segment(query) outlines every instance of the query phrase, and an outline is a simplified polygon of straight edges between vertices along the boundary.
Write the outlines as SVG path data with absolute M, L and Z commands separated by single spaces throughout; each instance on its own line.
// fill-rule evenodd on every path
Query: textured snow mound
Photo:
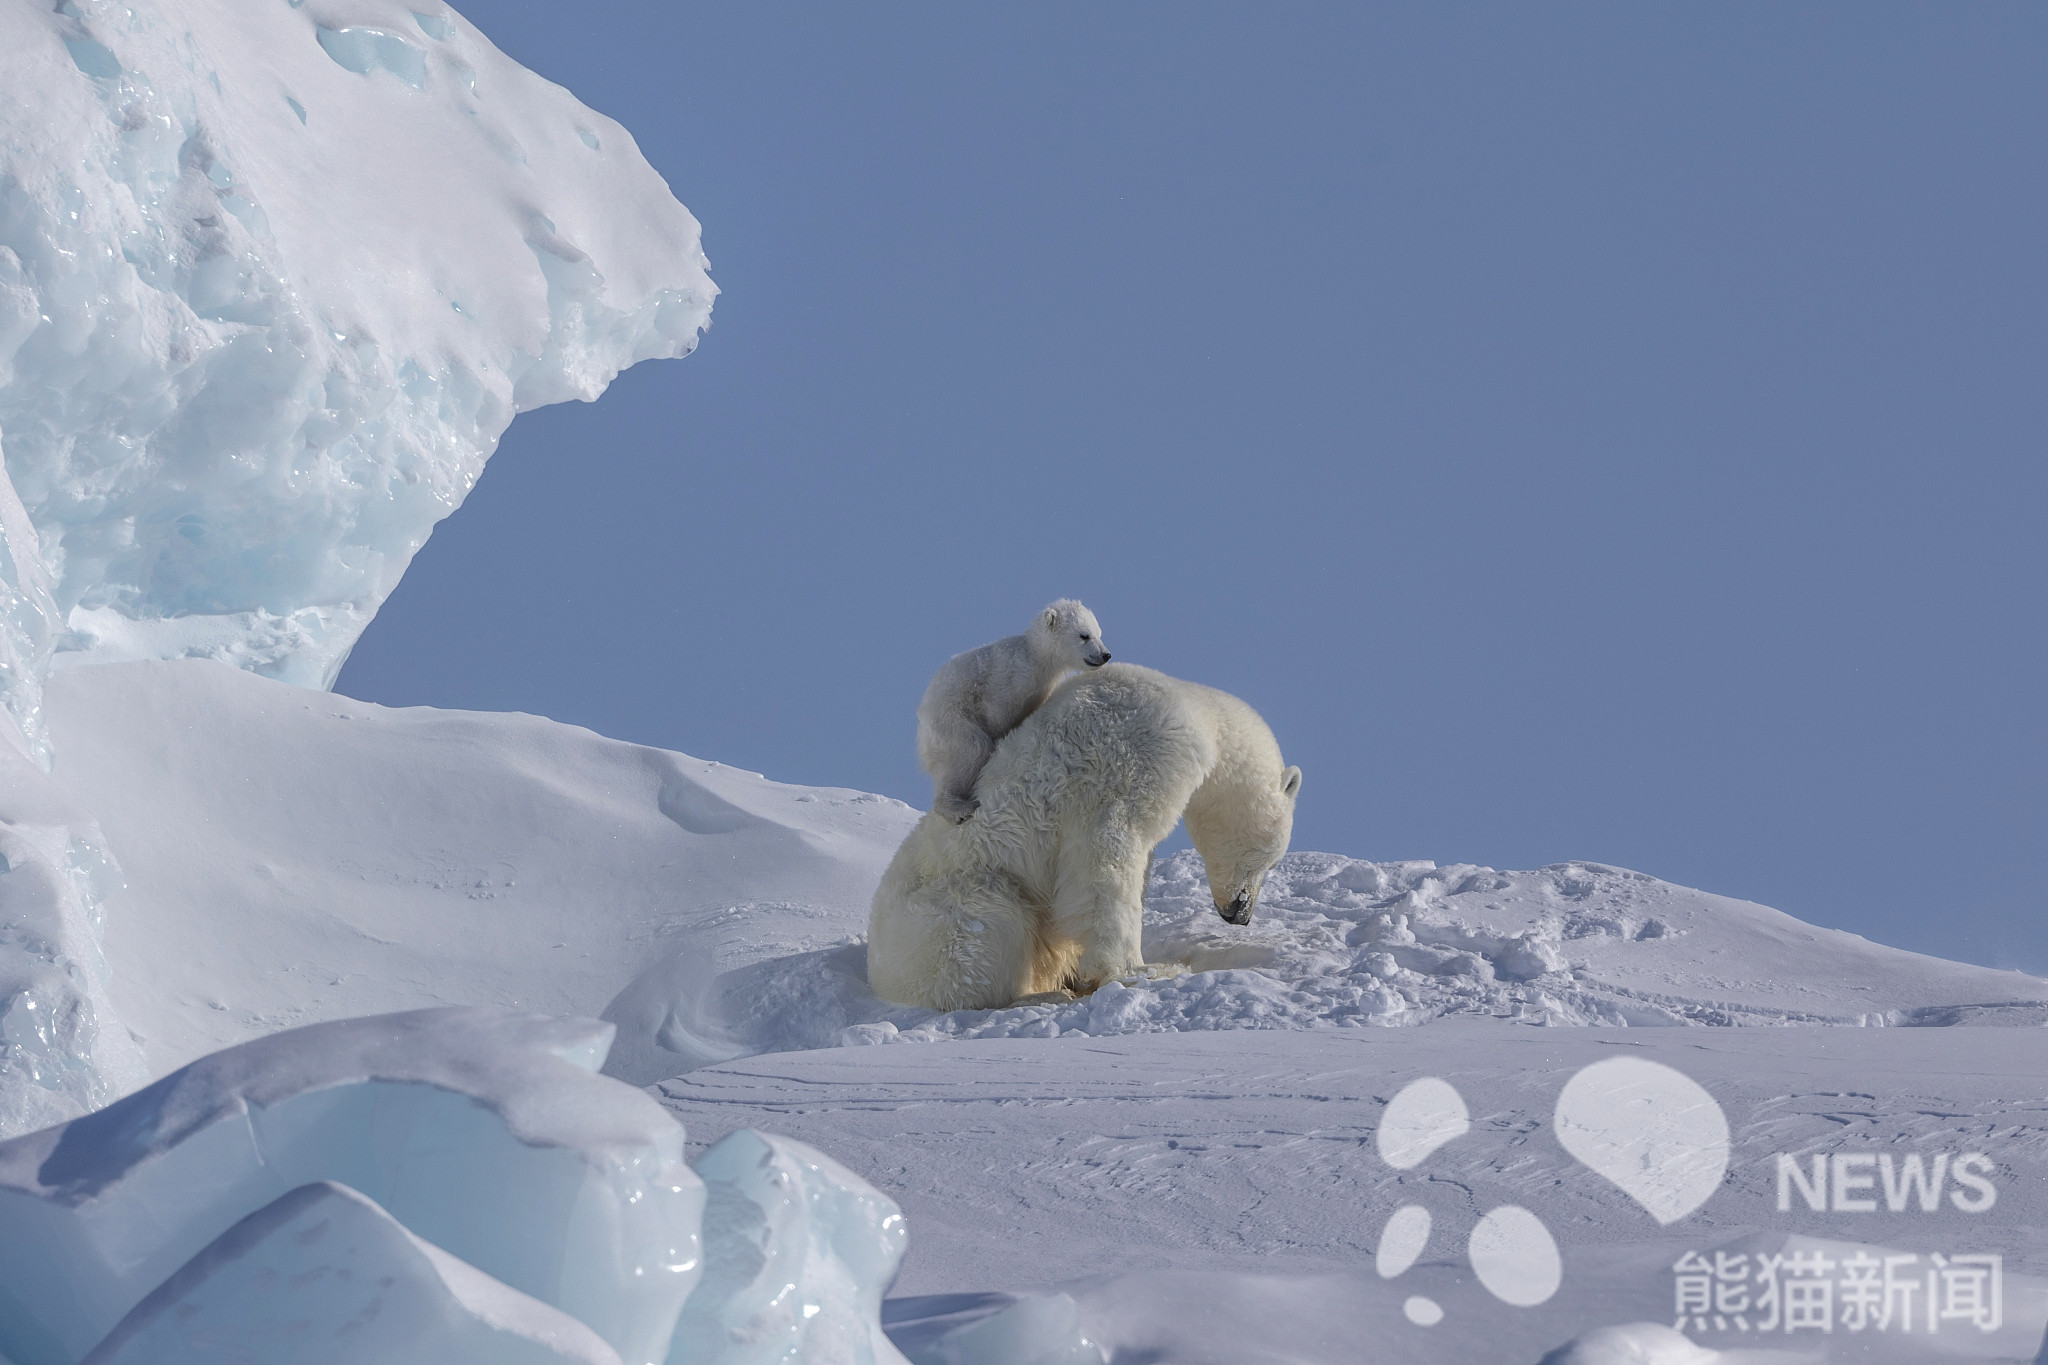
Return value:
M 19 1365 L 78 1360 L 147 1295 L 235 1223 L 302 1185 L 334 1179 L 371 1198 L 414 1233 L 516 1290 L 582 1320 L 631 1362 L 658 1361 L 698 1271 L 702 1188 L 682 1161 L 683 1130 L 644 1094 L 596 1075 L 613 1031 L 600 1023 L 456 1008 L 337 1022 L 279 1034 L 206 1058 L 111 1106 L 65 1125 L 0 1144 L 0 1225 L 0 1351 Z
M 0 494 L 0 665 L 9 708 L 35 740 L 34 687 L 43 660 L 205 656 L 309 685 L 326 685 L 433 525 L 460 504 L 515 411 L 599 393 L 623 366 L 691 350 L 714 297 L 696 224 L 618 125 L 512 61 L 439 0 L 66 0 L 0 7 L 0 433 L 11 490 Z
M 375 1203 L 342 1184 L 318 1182 L 295 1189 L 236 1224 L 150 1294 L 85 1359 L 84 1365 L 216 1365 L 233 1351 L 250 1360 L 285 1360 L 310 1365 L 620 1365 L 616 1351 L 577 1320 L 516 1292 L 408 1232 Z
M 1144 943 L 1147 961 L 1180 966 L 1182 975 L 1106 987 L 1074 1003 L 942 1014 L 880 1002 L 865 987 L 863 950 L 855 944 L 756 963 L 710 982 L 695 1003 L 699 1053 L 718 1060 L 755 1052 L 958 1038 L 1091 1036 L 1219 1029 L 1408 1026 L 1452 1016 L 1495 1017 L 1542 1025 L 2039 1025 L 2048 1021 L 2048 981 L 1914 954 L 1805 924 L 1773 909 L 1676 886 L 1636 872 L 1581 862 L 1517 873 L 1425 862 L 1373 863 L 1320 853 L 1291 853 L 1269 877 L 1253 924 L 1233 929 L 1216 916 L 1197 854 L 1185 850 L 1157 863 L 1148 888 Z

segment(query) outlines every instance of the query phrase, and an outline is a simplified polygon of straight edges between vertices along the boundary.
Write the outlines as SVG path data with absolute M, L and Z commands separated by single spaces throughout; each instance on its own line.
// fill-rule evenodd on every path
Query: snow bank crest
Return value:
M 454 11 L 412 0 L 312 0 L 245 5 L 219 0 L 70 0 L 0 9 L 0 434 L 10 490 L 0 494 L 0 678 L 9 708 L 35 740 L 35 686 L 43 662 L 203 655 L 304 685 L 326 686 L 435 523 L 461 503 L 515 411 L 573 398 L 594 399 L 624 366 L 691 351 L 714 298 L 697 226 L 621 127 L 506 57 Z

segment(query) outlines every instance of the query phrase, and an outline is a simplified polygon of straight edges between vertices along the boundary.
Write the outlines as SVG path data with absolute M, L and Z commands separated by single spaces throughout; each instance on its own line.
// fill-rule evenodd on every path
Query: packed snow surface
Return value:
M 1748 1365 L 1831 1362 L 2037 1361 L 2048 1329 L 2048 1084 L 2040 1029 L 1533 1028 L 1498 1019 L 1450 1018 L 1420 1029 L 1263 1030 L 995 1040 L 763 1055 L 700 1069 L 655 1087 L 700 1143 L 734 1127 L 765 1127 L 829 1149 L 903 1206 L 911 1246 L 885 1319 L 913 1362 L 947 1365 L 946 1346 L 998 1311 L 1033 1303 L 1040 1350 L 1066 1350 L 1076 1332 L 1125 1360 L 1230 1365 L 1387 1360 L 1406 1365 L 1529 1365 L 1578 1338 L 1571 1365 Z M 1664 1190 L 1686 1185 L 1718 1129 L 1728 1137 L 1688 1211 L 1666 1223 L 1628 1164 L 1582 1156 L 1568 1134 L 1592 1126 L 1578 1082 L 1620 1062 L 1686 1082 L 1607 1107 L 1605 1128 L 1648 1165 L 1677 1163 Z M 2000 1257 L 2001 1303 L 1928 1324 L 1923 1312 L 1934 1259 Z M 1813 1209 L 1795 1184 L 1787 1208 L 1778 1199 L 1781 1154 L 1809 1172 L 1814 1158 L 1861 1160 L 1878 1178 L 1845 1208 Z M 1872 1155 L 1953 1159 L 1982 1152 L 1993 1201 L 1950 1178 L 1893 1202 Z M 1763 1293 L 1795 1256 L 1842 1296 L 1822 1329 L 1771 1318 Z M 1842 1282 L 1890 1257 L 1914 1288 L 1912 1325 L 1853 1316 Z M 1488 1219 L 1529 1239 L 1508 1270 L 1537 1269 L 1553 1247 L 1556 1278 L 1528 1295 L 1481 1265 Z M 1722 1268 L 1723 1310 L 1745 1289 L 1745 1318 L 1709 1309 L 1675 1329 L 1682 1261 Z M 1402 1143 L 1402 1110 L 1443 1115 L 1447 1096 L 1463 1124 L 1430 1124 L 1427 1143 Z M 1421 1227 L 1402 1256 L 1398 1229 Z
M 0 498 L 0 675 L 6 707 L 35 741 L 35 689 L 45 661 L 204 655 L 305 684 L 326 685 L 433 526 L 461 503 L 516 411 L 600 392 L 623 366 L 692 349 L 715 296 L 694 221 L 620 126 L 511 60 L 439 0 L 26 0 L 0 6 L 0 435 L 7 472 Z

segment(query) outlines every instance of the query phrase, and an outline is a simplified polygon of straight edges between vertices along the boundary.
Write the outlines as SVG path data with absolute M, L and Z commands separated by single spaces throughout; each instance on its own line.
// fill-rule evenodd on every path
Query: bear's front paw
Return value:
M 1140 982 L 1172 979 L 1187 974 L 1189 968 L 1183 963 L 1156 963 L 1145 964 L 1120 976 L 1119 981 L 1128 984 Z
M 1073 1002 L 1077 997 L 1073 991 L 1062 988 L 1056 988 L 1052 990 L 1024 996 L 1013 1001 L 1011 1007 L 1043 1005 L 1059 1005 Z

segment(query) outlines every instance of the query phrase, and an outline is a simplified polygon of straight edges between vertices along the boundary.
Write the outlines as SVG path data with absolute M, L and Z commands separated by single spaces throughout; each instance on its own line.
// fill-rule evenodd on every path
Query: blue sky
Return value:
M 1922 951 L 2048 973 L 2048 46 L 2048 8 L 2011 5 L 724 5 L 473 0 L 459 7 L 506 51 L 622 122 L 698 218 L 723 296 L 697 355 L 628 371 L 602 400 L 522 415 L 466 505 L 438 529 L 341 674 L 340 691 L 379 702 L 529 711 L 794 780 L 929 798 L 912 749 L 916 698 L 949 654 L 1018 629 L 1051 596 L 1084 597 L 1116 655 L 1237 692 L 1262 710 L 1306 776 L 1295 847 L 1521 868 L 1578 857 L 1632 867 Z

